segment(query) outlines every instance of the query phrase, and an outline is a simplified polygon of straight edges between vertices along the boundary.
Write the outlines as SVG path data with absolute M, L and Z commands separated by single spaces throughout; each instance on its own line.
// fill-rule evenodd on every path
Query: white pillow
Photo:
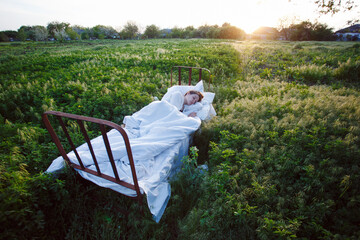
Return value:
M 213 108 L 212 103 L 214 99 L 215 95 L 215 93 L 207 92 L 203 92 L 204 97 L 201 102 L 198 102 L 192 105 L 186 105 L 185 104 L 183 113 L 187 115 L 188 115 L 192 112 L 196 112 L 198 117 L 202 120 L 209 120 L 214 116 L 216 115 L 215 109 Z
M 210 110 L 210 106 L 212 105 L 207 104 L 206 105 L 205 104 L 201 110 L 197 112 L 197 116 L 202 120 L 207 120 L 211 119 Z
M 217 115 L 212 105 L 215 95 L 215 93 L 208 92 L 204 92 L 204 90 L 203 81 L 201 80 L 194 86 L 181 86 L 177 85 L 173 86 L 168 89 L 166 94 L 163 96 L 162 101 L 165 100 L 169 102 L 171 97 L 172 93 L 177 91 L 184 95 L 190 90 L 194 90 L 198 91 L 202 93 L 204 97 L 201 102 L 198 102 L 192 105 L 186 105 L 185 104 L 183 113 L 187 115 L 191 113 L 192 112 L 196 112 L 198 117 L 202 120 L 208 120 L 212 118 L 212 116 L 213 116 Z
M 215 96 L 215 93 L 209 92 L 203 92 L 203 95 L 204 97 L 201 102 L 203 102 L 201 103 L 205 102 L 209 104 L 212 104 L 213 101 Z
M 190 90 L 195 90 L 200 92 L 204 92 L 203 81 L 201 80 L 194 86 L 185 86 L 176 85 L 169 88 L 168 87 L 167 93 L 163 96 L 162 100 L 166 100 L 169 101 L 171 93 L 178 91 L 182 93 L 183 96 L 184 94 Z

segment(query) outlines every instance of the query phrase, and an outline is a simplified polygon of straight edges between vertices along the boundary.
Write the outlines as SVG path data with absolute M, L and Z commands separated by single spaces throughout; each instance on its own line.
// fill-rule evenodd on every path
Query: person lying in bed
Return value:
M 185 105 L 192 105 L 198 102 L 201 102 L 204 96 L 203 95 L 201 92 L 195 90 L 191 90 L 187 92 L 183 95 L 178 91 L 172 93 L 169 100 L 169 103 L 175 106 L 176 106 L 179 111 L 183 112 Z M 187 116 L 191 117 L 195 117 L 197 115 L 196 112 L 192 112 Z

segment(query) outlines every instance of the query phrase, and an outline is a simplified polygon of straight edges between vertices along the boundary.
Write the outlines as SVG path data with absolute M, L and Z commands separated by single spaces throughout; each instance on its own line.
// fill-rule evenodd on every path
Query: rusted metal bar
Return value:
M 189 71 L 189 80 L 188 84 L 190 87 L 191 83 L 192 69 L 193 68 L 190 68 Z
M 171 68 L 171 86 L 172 86 L 173 72 L 173 68 Z
M 108 155 L 116 180 L 120 181 L 120 180 L 115 164 L 112 152 L 110 146 L 108 138 L 106 132 L 105 126 L 102 124 L 100 124 L 100 127 L 103 138 L 106 148 Z
M 120 181 L 113 177 L 105 174 L 102 174 L 100 177 L 97 172 L 91 169 L 88 168 L 82 169 L 81 168 L 79 165 L 72 163 L 71 162 L 70 166 L 76 169 L 89 173 L 99 177 L 103 178 L 107 180 L 118 184 L 125 187 L 136 191 L 136 189 L 134 185 L 120 180 Z
M 173 66 L 171 69 L 171 87 L 173 84 L 173 69 L 176 68 L 178 69 L 178 85 L 181 85 L 181 69 L 189 69 L 189 81 L 188 85 L 190 86 L 191 85 L 192 75 L 192 70 L 194 69 L 198 69 L 199 71 L 199 76 L 198 81 L 202 80 L 202 77 L 203 71 L 207 71 L 209 74 L 209 81 L 208 86 L 210 90 L 211 85 L 212 77 L 210 70 L 209 70 L 205 68 L 198 67 L 180 66 Z
M 85 168 L 81 159 L 71 138 L 66 127 L 66 126 L 63 121 L 61 117 L 59 116 L 57 116 L 58 121 L 60 125 L 62 128 L 63 132 L 64 132 L 67 139 L 71 147 L 71 148 L 74 152 L 77 158 L 80 165 L 83 169 Z
M 80 127 L 80 129 L 86 141 L 92 157 L 98 173 L 98 176 L 101 176 L 102 174 L 99 167 L 94 151 L 92 145 L 90 141 L 90 139 L 85 128 L 82 120 L 77 119 L 77 122 Z
M 67 154 L 62 145 L 61 142 L 58 137 L 51 125 L 49 120 L 47 114 L 43 114 L 42 117 L 42 119 L 53 141 L 57 147 L 61 155 L 66 161 L 69 165 L 71 163 L 67 155 Z
M 66 113 L 54 111 L 48 111 L 42 114 L 43 121 L 51 137 L 58 149 L 62 157 L 65 159 L 69 166 L 73 167 L 75 169 L 83 171 L 105 179 L 112 182 L 116 183 L 122 186 L 135 191 L 137 195 L 133 197 L 125 195 L 126 196 L 135 199 L 137 199 L 139 203 L 142 211 L 142 196 L 138 182 L 136 174 L 135 166 L 130 144 L 128 137 L 124 129 L 120 126 L 112 122 L 105 120 L 89 117 Z M 103 137 L 105 145 L 109 154 L 110 151 L 112 156 L 111 148 L 106 134 L 105 126 L 115 129 L 120 133 L 123 137 L 129 160 L 133 179 L 133 184 L 120 180 L 114 163 L 114 172 L 115 178 L 111 176 L 98 172 L 81 165 L 71 162 L 48 118 L 48 115 L 53 115 L 59 118 L 67 118 L 72 120 L 88 122 L 99 124 L 102 131 Z M 85 128 L 82 122 L 79 126 L 83 133 L 85 132 L 86 141 L 90 141 L 85 129 Z M 115 163 L 113 157 L 108 157 L 113 160 L 110 160 L 110 162 Z M 63 130 L 66 129 L 65 124 Z

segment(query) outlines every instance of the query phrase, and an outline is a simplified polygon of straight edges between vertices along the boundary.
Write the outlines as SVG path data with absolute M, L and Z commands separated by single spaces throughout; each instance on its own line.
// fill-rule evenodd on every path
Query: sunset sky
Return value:
M 86 0 L 64 0 L 60 1 L 46 0 L 0 0 L 0 31 L 7 30 L 16 30 L 23 25 L 40 25 L 44 26 L 53 21 L 66 22 L 72 25 L 80 25 L 86 27 L 92 27 L 99 24 L 113 27 L 119 31 L 129 20 L 135 23 L 143 30 L 149 25 L 154 24 L 161 28 L 185 27 L 190 26 L 198 27 L 202 25 L 220 25 L 227 22 L 244 30 L 249 34 L 261 26 L 277 27 L 279 23 L 279 18 L 291 18 L 296 17 L 300 20 L 308 20 L 315 22 L 325 23 L 336 30 L 347 26 L 347 20 L 355 18 L 359 13 L 358 8 L 349 13 L 339 13 L 333 16 L 329 15 L 319 17 L 313 0 L 218 0 L 184 0 L 180 1 L 162 0 L 133 0 L 129 1 L 115 0 L 104 0 L 100 1 Z

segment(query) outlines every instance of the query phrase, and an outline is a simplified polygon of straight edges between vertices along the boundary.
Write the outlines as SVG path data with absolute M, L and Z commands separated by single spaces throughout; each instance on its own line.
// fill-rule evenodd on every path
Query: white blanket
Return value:
M 129 137 L 139 184 L 141 191 L 145 192 L 149 208 L 156 222 L 160 220 L 170 197 L 170 187 L 168 179 L 178 165 L 182 157 L 187 154 L 189 143 L 193 133 L 200 127 L 201 121 L 199 117 L 188 117 L 166 101 L 156 101 L 151 103 L 139 111 L 130 116 L 125 117 L 124 122 L 127 125 L 125 129 Z M 122 180 L 133 183 L 130 167 L 122 136 L 117 130 L 112 130 L 107 133 L 121 181 Z M 112 169 L 109 162 L 105 146 L 101 136 L 91 140 L 101 171 L 107 175 L 114 176 Z M 116 184 L 82 171 L 78 171 L 83 177 L 103 187 L 110 188 L 129 196 L 136 196 L 135 191 L 128 189 Z M 84 164 L 91 169 L 96 170 L 90 153 L 87 144 L 82 144 L 77 150 Z M 53 161 L 47 172 L 53 172 L 61 169 L 64 165 L 64 161 L 61 156 Z M 78 163 L 74 152 L 68 154 L 70 161 Z

